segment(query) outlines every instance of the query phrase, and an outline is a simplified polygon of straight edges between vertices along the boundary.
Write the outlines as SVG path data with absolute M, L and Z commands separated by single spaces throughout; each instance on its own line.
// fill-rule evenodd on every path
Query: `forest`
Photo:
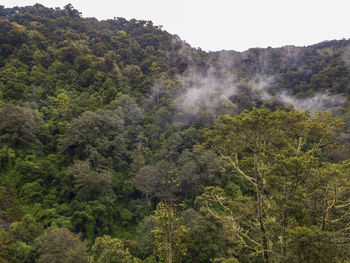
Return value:
M 350 39 L 327 41 L 306 47 L 252 48 L 244 52 L 226 51 L 206 52 L 189 44 L 148 21 L 116 17 L 104 21 L 85 17 L 71 5 L 54 9 L 38 4 L 32 6 L 8 8 L 0 5 L 0 263 L 261 263 L 341 263 L 350 262 L 350 103 Z

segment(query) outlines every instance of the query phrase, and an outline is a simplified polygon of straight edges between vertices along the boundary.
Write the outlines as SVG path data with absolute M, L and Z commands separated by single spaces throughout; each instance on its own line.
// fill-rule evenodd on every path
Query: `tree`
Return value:
M 78 118 L 73 120 L 68 126 L 66 135 L 61 141 L 60 147 L 62 152 L 67 152 L 74 156 L 74 159 L 89 160 L 93 168 L 100 167 L 106 167 L 111 166 L 115 168 L 118 165 L 123 164 L 124 155 L 126 151 L 125 141 L 121 135 L 123 131 L 123 120 L 115 111 L 101 111 L 93 112 L 87 111 Z M 112 163 L 110 162 L 110 158 L 112 158 Z
M 116 238 L 112 238 L 107 235 L 102 236 L 104 237 L 96 237 L 94 244 L 91 249 L 92 255 L 89 260 L 90 263 L 135 263 L 137 262 L 134 258 L 130 253 L 127 248 L 125 249 L 122 241 Z
M 154 197 L 157 191 L 157 177 L 158 173 L 157 169 L 153 166 L 148 165 L 143 167 L 138 171 L 133 179 L 133 183 L 136 189 L 137 189 L 142 192 L 145 196 L 147 200 L 149 205 L 151 204 L 151 198 Z
M 80 240 L 80 236 L 74 234 L 65 228 L 53 228 L 47 230 L 35 240 L 35 247 L 38 253 L 38 263 L 50 263 L 54 262 L 61 263 L 88 263 L 87 252 L 87 248 L 85 243 Z
M 11 236 L 15 240 L 24 242 L 31 245 L 35 238 L 39 236 L 43 231 L 43 226 L 35 220 L 32 216 L 28 215 L 26 216 L 25 216 L 21 222 L 16 222 L 11 224 L 9 232 Z
M 255 109 L 251 111 L 245 111 L 235 117 L 221 116 L 215 129 L 207 131 L 208 144 L 212 146 L 221 156 L 231 164 L 237 174 L 250 182 L 256 196 L 257 221 L 259 222 L 260 238 L 264 260 L 267 263 L 273 260 L 270 254 L 271 249 L 282 249 L 284 254 L 286 250 L 286 229 L 297 220 L 294 216 L 301 213 L 299 208 L 299 213 L 291 212 L 293 202 L 303 207 L 299 200 L 309 181 L 313 180 L 315 172 L 319 169 L 320 156 L 325 148 L 333 142 L 333 135 L 342 125 L 341 121 L 333 118 L 327 113 L 321 112 L 312 117 L 309 113 L 293 110 L 289 112 L 281 110 L 271 111 L 267 109 Z M 271 235 L 268 228 L 275 219 L 277 215 L 282 219 L 278 223 L 282 229 L 281 234 Z M 267 209 L 273 207 L 278 210 Z M 279 240 L 283 240 L 280 247 Z
M 325 248 L 319 248 L 319 252 L 312 252 L 318 255 L 319 259 L 333 256 L 333 259 L 342 260 L 350 257 L 349 251 L 350 231 L 348 223 L 350 220 L 350 204 L 349 200 L 350 196 L 349 160 L 338 163 L 323 163 L 321 168 L 317 172 L 317 179 L 310 182 L 310 188 L 314 191 L 310 191 L 304 195 L 304 199 L 307 203 L 312 204 L 312 211 L 310 220 L 319 228 L 301 229 L 298 228 L 291 232 L 294 238 L 300 234 L 305 235 L 312 235 L 308 238 L 316 238 L 318 243 Z M 294 254 L 299 254 L 296 250 Z
M 134 178 L 134 186 L 139 190 L 145 194 L 147 199 L 150 201 L 150 199 L 155 197 L 160 199 L 163 203 L 172 204 L 176 201 L 176 195 L 179 190 L 179 181 L 178 177 L 175 163 L 163 160 L 157 163 L 156 166 L 145 166 L 140 169 L 136 174 Z
M 64 10 L 69 17 L 81 17 L 81 13 L 72 6 L 72 4 L 68 4 L 64 6 Z
M 285 259 L 288 262 L 296 262 L 300 263 L 307 262 L 313 262 L 317 263 L 328 262 L 340 262 L 337 257 L 341 252 L 337 250 L 337 246 L 333 242 L 329 242 L 331 238 L 328 233 L 323 231 L 317 227 L 313 226 L 314 227 L 296 227 L 287 231 L 289 232 L 288 247 L 287 255 Z
M 91 164 L 87 161 L 81 161 L 77 160 L 69 169 L 69 173 L 73 176 L 76 190 L 77 190 L 77 199 L 83 201 L 94 200 L 100 197 L 106 198 L 107 197 L 114 199 L 114 193 L 112 188 L 113 184 L 113 175 L 110 170 L 97 169 L 99 168 L 92 169 Z
M 177 166 L 179 169 L 179 175 L 180 189 L 181 193 L 189 197 L 194 201 L 196 196 L 203 191 L 206 186 L 211 186 L 220 185 L 224 184 L 224 176 L 226 171 L 227 166 L 225 162 L 213 151 L 208 149 L 204 149 L 192 151 L 185 149 L 179 157 L 177 162 Z
M 15 244 L 12 239 L 6 236 L 0 236 L 0 263 L 13 263 L 17 262 L 17 257 L 16 257 L 18 252 Z M 1 231 L 3 229 L 1 228 L 0 228 Z
M 30 109 L 23 108 L 12 104 L 5 104 L 0 110 L 0 142 L 7 142 L 15 148 L 21 148 L 27 146 L 31 146 L 38 141 L 37 137 L 38 131 L 38 118 L 34 116 Z
M 156 247 L 158 253 L 158 257 L 163 261 L 169 263 L 173 263 L 181 262 L 181 258 L 186 252 L 186 248 L 184 244 L 184 239 L 187 229 L 183 226 L 179 226 L 179 218 L 177 215 L 176 206 L 172 204 L 160 202 L 157 206 L 154 217 L 154 220 L 156 224 L 156 229 L 153 231 L 154 235 L 154 243 Z
M 254 216 L 253 208 L 254 204 L 252 198 L 240 196 L 233 198 L 229 196 L 219 187 L 212 187 L 206 187 L 204 193 L 196 198 L 195 204 L 199 205 L 201 214 L 206 215 L 219 223 L 223 230 L 220 238 L 224 239 L 225 243 L 230 245 L 229 249 L 224 247 L 225 257 L 233 261 L 249 256 L 252 258 L 256 255 L 263 253 L 262 245 L 256 241 L 257 237 L 255 233 L 258 226 L 256 221 L 251 220 L 251 217 Z M 218 262 L 224 259 L 217 258 Z

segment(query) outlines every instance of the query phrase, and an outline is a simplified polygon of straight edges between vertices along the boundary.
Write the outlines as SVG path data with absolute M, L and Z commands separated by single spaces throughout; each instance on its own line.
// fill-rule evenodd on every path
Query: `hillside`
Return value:
M 350 262 L 350 234 L 349 175 L 350 115 L 348 103 L 350 96 L 350 40 L 327 41 L 307 47 L 255 48 L 243 52 L 227 51 L 207 52 L 193 48 L 177 36 L 170 34 L 151 22 L 118 18 L 100 21 L 94 18 L 85 18 L 70 5 L 53 9 L 37 4 L 29 7 L 0 8 L 0 262 L 210 262 L 222 263 L 243 262 Z

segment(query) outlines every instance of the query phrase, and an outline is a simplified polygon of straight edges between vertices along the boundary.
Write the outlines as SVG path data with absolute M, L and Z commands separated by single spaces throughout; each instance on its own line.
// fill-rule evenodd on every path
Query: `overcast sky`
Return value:
M 109 0 L 40 0 L 1 0 L 0 5 L 7 7 L 32 5 L 38 2 L 48 7 L 62 7 L 70 3 L 86 17 L 95 17 L 99 19 L 118 17 L 133 18 L 145 20 L 152 20 L 155 25 L 162 25 L 164 29 L 170 33 L 179 35 L 184 40 L 193 46 L 212 51 L 225 49 L 230 50 L 242 51 L 252 47 L 278 47 L 286 45 L 296 45 L 301 46 L 313 44 L 326 40 L 350 38 L 350 0 L 344 0 L 224 0 Z

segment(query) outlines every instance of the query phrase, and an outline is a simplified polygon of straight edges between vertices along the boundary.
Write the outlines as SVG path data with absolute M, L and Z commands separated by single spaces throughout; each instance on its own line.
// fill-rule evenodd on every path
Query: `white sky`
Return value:
M 287 45 L 296 45 L 301 46 L 313 44 L 326 40 L 350 38 L 350 0 L 230 0 L 108 0 L 33 0 L 0 0 L 0 5 L 7 7 L 32 5 L 37 2 L 49 7 L 62 7 L 70 3 L 86 17 L 95 17 L 99 19 L 118 17 L 133 18 L 145 20 L 152 20 L 155 25 L 162 25 L 164 29 L 170 33 L 179 35 L 184 40 L 193 46 L 212 51 L 224 49 L 242 51 L 252 47 L 277 47 Z

